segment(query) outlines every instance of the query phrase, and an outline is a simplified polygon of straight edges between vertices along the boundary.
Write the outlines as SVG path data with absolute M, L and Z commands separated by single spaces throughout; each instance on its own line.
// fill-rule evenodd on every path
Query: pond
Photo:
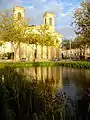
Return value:
M 88 69 L 80 69 L 64 67 L 32 67 L 16 68 L 8 67 L 8 65 L 5 69 L 0 69 L 0 119 L 2 118 L 6 120 L 14 120 L 18 119 L 23 120 L 90 120 L 90 70 Z
M 90 70 L 88 69 L 79 69 L 75 68 L 61 67 L 31 67 L 29 68 L 22 68 L 18 69 L 18 71 L 25 74 L 27 78 L 30 77 L 32 77 L 37 83 L 39 82 L 46 85 L 47 86 L 51 87 L 52 93 L 52 95 L 58 97 L 58 96 L 62 96 L 63 97 L 64 93 L 67 96 L 68 100 L 65 110 L 68 112 L 63 113 L 65 118 L 62 119 L 65 120 L 89 120 L 90 118 L 90 85 Z M 74 107 L 72 103 L 75 103 L 76 106 L 74 111 Z M 72 116 L 74 117 L 69 117 Z
M 52 94 L 54 95 L 60 91 L 64 91 L 68 94 L 67 95 L 73 98 L 77 97 L 76 96 L 80 97 L 83 90 L 89 88 L 90 88 L 90 70 L 88 69 L 79 69 L 75 68 L 61 67 L 31 67 L 27 68 L 28 67 L 24 68 L 20 68 L 16 69 L 21 73 L 23 73 L 28 77 L 26 78 L 31 77 L 37 82 L 41 82 L 42 84 L 46 84 L 46 85 L 51 87 L 52 89 Z

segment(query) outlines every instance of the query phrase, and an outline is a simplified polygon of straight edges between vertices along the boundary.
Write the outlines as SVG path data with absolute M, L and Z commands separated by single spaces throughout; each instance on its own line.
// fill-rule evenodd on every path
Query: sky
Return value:
M 75 28 L 71 27 L 71 24 L 73 19 L 73 15 L 74 9 L 78 8 L 80 5 L 81 0 L 0 0 L 0 11 L 4 11 L 3 10 L 11 8 L 16 5 L 21 6 L 23 6 L 25 9 L 25 17 L 30 19 L 30 24 L 36 25 L 43 24 L 43 14 L 46 12 L 53 12 L 55 15 L 55 25 L 56 31 L 60 33 L 66 38 L 70 38 L 75 37 L 74 29 Z

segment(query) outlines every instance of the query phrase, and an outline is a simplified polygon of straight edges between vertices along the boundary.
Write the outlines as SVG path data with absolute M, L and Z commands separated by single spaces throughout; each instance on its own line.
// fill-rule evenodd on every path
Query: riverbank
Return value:
M 4 68 L 2 67 L 9 65 L 7 66 L 16 67 L 26 67 L 39 66 L 45 67 L 52 66 L 63 66 L 68 67 L 72 68 L 70 67 L 75 68 L 88 68 L 89 70 L 90 66 L 90 62 L 84 61 L 59 61 L 55 62 L 52 61 L 48 62 L 0 62 L 0 68 Z

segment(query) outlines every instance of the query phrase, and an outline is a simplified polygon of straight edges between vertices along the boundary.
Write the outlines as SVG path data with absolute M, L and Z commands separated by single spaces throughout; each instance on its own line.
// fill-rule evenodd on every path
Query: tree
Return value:
M 10 15 L 10 11 L 5 11 L 5 12 L 0 14 L 0 29 L 1 37 L 0 37 L 2 41 L 6 42 L 10 42 L 11 43 L 14 50 L 14 59 L 16 60 L 17 51 L 19 48 L 19 59 L 20 57 L 20 46 L 21 44 L 26 42 L 27 38 L 26 32 L 27 26 L 24 20 L 22 19 L 18 21 L 18 20 L 13 18 L 15 17 L 11 14 Z M 30 38 L 30 33 L 29 36 Z
M 59 39 L 58 41 L 57 34 L 56 33 L 52 33 L 50 30 L 49 26 L 47 25 L 42 25 L 38 26 L 33 26 L 27 27 L 26 33 L 27 43 L 31 44 L 35 44 L 36 46 L 36 50 L 35 48 L 36 52 L 35 50 L 36 55 L 34 56 L 37 56 L 37 45 L 41 45 L 41 57 L 43 60 L 43 46 L 47 46 L 47 59 L 48 57 L 48 46 L 55 46 L 59 44 Z
M 6 42 L 10 42 L 11 43 L 14 50 L 14 59 L 16 60 L 17 51 L 19 50 L 19 59 L 20 57 L 20 48 L 21 44 L 25 43 L 30 44 L 37 44 L 35 45 L 39 44 L 43 46 L 45 45 L 48 46 L 52 46 L 53 44 L 53 46 L 58 43 L 58 39 L 57 39 L 56 35 L 52 35 L 52 34 L 49 30 L 49 26 L 45 25 L 43 26 L 42 24 L 39 28 L 35 27 L 28 27 L 24 20 L 23 19 L 17 20 L 12 14 L 11 15 L 9 11 L 5 11 L 5 12 L 0 14 L 0 29 L 1 37 L 0 37 L 2 41 Z
M 79 50 L 84 52 L 82 54 L 81 52 L 79 53 L 84 55 L 82 56 L 85 56 L 85 50 L 88 44 L 89 46 L 90 42 L 90 2 L 82 2 L 81 5 L 81 7 L 75 10 L 74 15 L 74 20 L 73 24 L 75 25 L 75 31 L 77 35 L 76 39 L 79 39 L 77 40 L 79 44 L 78 48 L 79 47 L 81 49 Z
M 40 25 L 39 29 L 38 30 L 38 31 L 40 34 L 38 43 L 42 46 L 41 49 L 41 57 L 43 58 L 42 54 L 43 56 L 43 46 L 47 46 L 47 59 L 48 57 L 48 47 L 50 46 L 54 46 L 54 47 L 58 46 L 60 41 L 59 42 L 58 35 L 54 32 L 50 31 L 50 27 L 47 25 Z
M 79 55 L 77 56 L 81 58 L 79 59 L 84 59 L 85 55 L 85 48 L 88 46 L 85 46 L 84 41 L 84 40 L 83 36 L 77 36 L 72 42 L 72 47 L 73 49 L 77 49 L 79 51 L 75 54 Z
M 66 49 L 66 50 L 70 49 L 70 40 L 65 38 L 62 40 L 62 47 Z
M 84 44 L 89 43 L 90 43 L 90 10 L 88 9 L 89 5 L 88 7 L 87 4 L 90 5 L 90 2 L 86 3 L 88 2 L 82 2 L 81 5 L 81 7 L 75 10 L 74 17 L 74 21 L 75 27 L 76 25 L 75 31 L 78 36 L 83 36 L 83 40 Z

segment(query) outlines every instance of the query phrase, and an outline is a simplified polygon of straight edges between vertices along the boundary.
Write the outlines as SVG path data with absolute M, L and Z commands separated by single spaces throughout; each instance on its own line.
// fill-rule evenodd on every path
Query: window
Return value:
M 49 23 L 51 27 L 52 25 L 52 18 L 49 18 Z
M 18 12 L 18 20 L 21 20 L 21 14 L 22 13 Z
M 46 17 L 45 19 L 45 25 L 46 23 Z

